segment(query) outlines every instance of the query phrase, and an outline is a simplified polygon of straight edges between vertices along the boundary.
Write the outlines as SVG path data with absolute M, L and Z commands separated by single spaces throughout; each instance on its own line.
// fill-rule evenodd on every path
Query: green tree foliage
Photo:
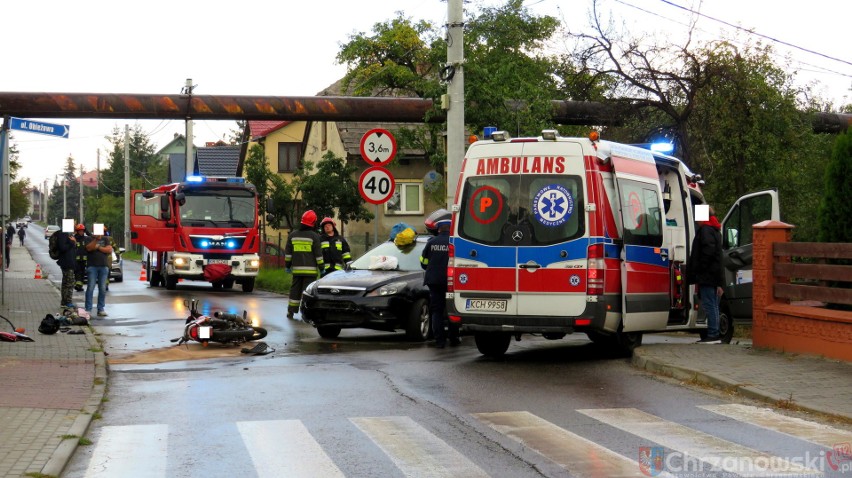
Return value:
M 79 223 L 79 206 L 80 202 L 79 185 L 77 181 L 77 172 L 79 168 L 75 163 L 73 157 L 69 156 L 66 160 L 66 164 L 64 169 L 64 173 L 56 179 L 51 189 L 47 212 L 48 212 L 47 221 L 50 224 L 61 225 L 62 219 L 73 219 Z M 63 209 L 66 213 L 66 216 L 63 215 Z
M 325 216 L 334 217 L 336 212 L 337 216 L 344 224 L 353 221 L 364 221 L 368 222 L 375 217 L 364 206 L 358 190 L 358 183 L 352 178 L 357 168 L 347 163 L 341 158 L 337 157 L 332 153 L 328 151 L 317 164 L 317 172 L 302 178 L 301 186 L 303 210 L 313 209 L 320 219 Z
M 830 160 L 826 167 L 822 200 L 819 210 L 819 240 L 825 242 L 852 242 L 852 215 L 847 205 L 850 197 L 852 197 L 852 130 L 847 129 L 845 133 L 838 135 L 835 140 Z
M 24 178 L 10 183 L 10 187 L 9 191 L 10 195 L 10 221 L 25 216 L 30 210 L 31 206 L 28 196 L 23 192 L 31 188 L 29 178 Z
M 267 198 L 271 187 L 271 179 L 274 175 L 269 168 L 267 159 L 265 153 L 265 148 L 259 144 L 255 144 L 249 149 L 245 164 L 245 178 L 256 187 L 259 199 L 259 213 L 262 218 L 266 215 L 266 203 L 265 198 Z

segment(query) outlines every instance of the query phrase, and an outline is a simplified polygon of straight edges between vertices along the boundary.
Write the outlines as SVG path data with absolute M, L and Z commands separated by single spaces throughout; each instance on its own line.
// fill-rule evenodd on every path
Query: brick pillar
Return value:
M 753 315 L 752 336 L 754 345 L 761 346 L 765 341 L 765 335 L 773 327 L 768 323 L 765 308 L 774 302 L 774 286 L 776 279 L 773 274 L 773 265 L 775 260 L 773 256 L 773 244 L 777 242 L 790 242 L 793 226 L 779 221 L 764 221 L 753 226 Z M 783 261 L 789 261 L 789 258 L 779 258 Z M 783 278 L 778 281 L 789 281 L 789 279 Z

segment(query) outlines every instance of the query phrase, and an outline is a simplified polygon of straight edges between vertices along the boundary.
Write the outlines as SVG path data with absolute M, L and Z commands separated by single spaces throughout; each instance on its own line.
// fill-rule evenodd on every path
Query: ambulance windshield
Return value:
M 471 177 L 467 179 L 462 196 L 458 234 L 462 237 L 481 243 L 495 245 L 548 245 L 567 241 L 582 236 L 584 232 L 584 210 L 582 184 L 580 176 L 562 175 L 500 175 Z

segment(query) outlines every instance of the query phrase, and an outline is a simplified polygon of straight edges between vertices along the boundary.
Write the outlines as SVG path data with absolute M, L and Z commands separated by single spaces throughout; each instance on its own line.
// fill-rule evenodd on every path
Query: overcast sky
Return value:
M 199 95 L 312 96 L 345 75 L 345 67 L 334 62 L 340 47 L 355 32 L 370 32 L 373 24 L 392 18 L 401 9 L 409 17 L 446 24 L 447 2 L 438 0 L 312 0 L 307 2 L 246 0 L 230 3 L 189 0 L 106 1 L 6 0 L 0 11 L 0 31 L 5 44 L 0 62 L 0 92 L 47 92 L 179 94 L 187 78 L 192 78 Z M 689 15 L 671 4 L 702 10 L 704 14 L 817 53 L 808 53 L 776 44 L 778 49 L 791 55 L 803 81 L 820 81 L 823 97 L 847 103 L 852 78 L 852 51 L 846 34 L 852 3 L 845 0 L 811 0 L 797 7 L 775 0 L 705 0 L 702 4 L 681 0 L 603 0 L 602 6 L 637 29 L 683 38 L 681 25 Z M 18 131 L 14 135 L 23 167 L 20 175 L 39 185 L 61 172 L 69 154 L 88 171 L 94 169 L 99 147 L 103 158 L 109 145 L 105 138 L 115 126 L 134 125 L 134 120 L 43 119 L 43 121 L 70 125 L 69 140 Z M 525 3 L 534 13 L 554 15 L 575 29 L 586 26 L 591 0 L 529 0 Z M 159 149 L 185 130 L 184 121 L 138 121 Z M 196 121 L 194 127 L 195 145 L 226 138 L 235 125 L 233 121 Z M 704 18 L 698 24 L 703 34 L 715 37 L 733 33 L 732 27 Z M 489 6 L 503 3 L 484 0 Z

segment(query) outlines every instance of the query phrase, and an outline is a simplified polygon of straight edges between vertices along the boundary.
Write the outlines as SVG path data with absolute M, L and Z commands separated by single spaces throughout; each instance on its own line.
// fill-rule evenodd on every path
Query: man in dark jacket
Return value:
M 709 217 L 707 221 L 699 221 L 697 230 L 692 245 L 688 267 L 688 281 L 698 285 L 701 307 L 704 311 L 707 319 L 707 336 L 698 343 L 713 344 L 721 344 L 719 325 L 719 300 L 723 293 L 724 279 L 722 264 L 722 249 L 721 226 L 711 206 L 709 210 Z
M 326 217 L 320 222 L 321 234 L 321 242 L 324 264 L 324 270 L 323 275 L 339 270 L 343 269 L 347 263 L 351 262 L 351 252 L 347 241 L 337 232 L 335 224 L 332 218 Z
M 72 297 L 75 284 L 75 278 L 77 243 L 75 236 L 63 231 L 57 231 L 56 245 L 59 251 L 59 259 L 56 261 L 62 272 L 61 295 L 61 308 L 74 311 L 74 305 L 72 301 Z
M 88 254 L 85 248 L 86 244 L 85 238 L 87 234 L 86 228 L 84 224 L 77 224 L 75 227 L 75 232 L 74 234 L 77 248 L 76 251 L 75 284 L 74 288 L 78 291 L 83 291 L 84 280 L 87 280 L 87 264 Z
M 319 273 L 322 269 L 324 261 L 320 237 L 314 229 L 316 224 L 317 215 L 314 211 L 308 210 L 302 215 L 300 228 L 290 233 L 285 248 L 285 267 L 292 272 L 292 281 L 289 296 L 287 318 L 292 319 L 297 311 L 298 312 L 302 294 L 307 286 L 317 279 Z
M 420 259 L 421 267 L 426 270 L 424 277 L 424 283 L 430 290 L 430 315 L 433 334 L 437 348 L 445 348 L 446 340 L 445 326 L 448 330 L 450 345 L 456 345 L 460 344 L 458 325 L 447 320 L 445 309 L 445 304 L 447 289 L 447 272 L 449 253 L 449 233 L 451 223 L 450 219 L 443 219 L 436 223 L 438 235 L 430 238 L 424 248 Z

